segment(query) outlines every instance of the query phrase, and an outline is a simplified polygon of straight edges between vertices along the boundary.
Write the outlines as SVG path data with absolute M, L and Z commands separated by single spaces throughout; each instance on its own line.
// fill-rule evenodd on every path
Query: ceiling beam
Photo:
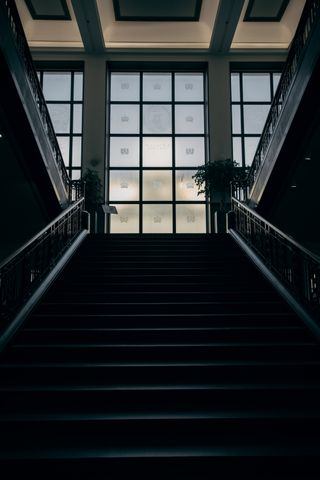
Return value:
M 103 53 L 105 50 L 105 46 L 101 24 L 98 9 L 95 0 L 72 0 L 72 4 L 78 25 L 84 46 L 86 53 Z
M 220 0 L 219 6 L 211 39 L 210 47 L 210 51 L 214 53 L 226 53 L 229 51 L 239 20 L 245 0 Z

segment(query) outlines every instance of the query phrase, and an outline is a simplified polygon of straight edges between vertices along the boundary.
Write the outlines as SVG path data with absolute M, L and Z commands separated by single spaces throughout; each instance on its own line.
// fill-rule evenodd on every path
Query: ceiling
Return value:
M 263 51 L 287 51 L 296 29 L 305 1 L 303 0 L 115 0 L 16 0 L 17 5 L 30 48 L 55 51 L 66 50 L 85 51 L 89 53 L 102 53 L 108 51 L 161 50 L 195 51 L 220 53 Z

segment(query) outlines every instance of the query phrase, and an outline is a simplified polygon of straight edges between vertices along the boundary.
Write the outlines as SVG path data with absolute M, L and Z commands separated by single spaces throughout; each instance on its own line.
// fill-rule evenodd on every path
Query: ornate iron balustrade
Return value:
M 69 202 L 71 203 L 79 200 L 80 199 L 85 196 L 85 181 L 81 180 L 70 180 L 69 183 Z
M 233 197 L 238 200 L 242 202 L 247 202 L 249 195 L 249 190 L 250 192 L 249 185 L 247 179 L 242 180 L 232 181 L 231 186 L 231 197 Z
M 21 61 L 24 67 L 27 78 L 34 98 L 38 106 L 41 120 L 52 150 L 53 155 L 63 183 L 67 192 L 69 189 L 69 178 L 62 156 L 45 100 L 32 59 L 29 48 L 20 19 L 14 0 L 1 0 L 0 6 L 7 17 L 18 54 Z
M 43 280 L 54 267 L 76 238 L 84 229 L 82 225 L 82 216 L 84 199 L 82 198 L 68 208 L 52 222 L 10 257 L 0 264 L 0 326 L 10 321 L 26 302 L 39 286 Z
M 300 301 L 306 305 L 317 315 L 320 316 L 320 257 L 316 256 L 280 230 L 264 219 L 251 209 L 234 198 L 232 200 L 232 208 L 234 215 L 234 229 L 257 254 L 262 259 L 265 264 Z
M 260 167 L 264 161 L 274 132 L 284 103 L 287 98 L 294 79 L 298 70 L 316 21 L 320 14 L 320 0 L 307 0 L 306 4 L 301 17 L 295 36 L 293 40 L 283 72 L 280 79 L 279 84 L 272 103 L 270 109 L 254 158 L 248 177 L 248 184 L 251 190 Z

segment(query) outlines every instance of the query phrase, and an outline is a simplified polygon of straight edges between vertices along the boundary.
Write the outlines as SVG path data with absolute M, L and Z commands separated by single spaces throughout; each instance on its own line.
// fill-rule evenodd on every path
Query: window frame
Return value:
M 45 73 L 66 73 L 71 75 L 70 96 L 68 100 L 49 100 L 45 99 L 47 105 L 69 105 L 70 109 L 70 122 L 68 132 L 61 133 L 55 132 L 57 139 L 62 138 L 68 138 L 69 142 L 68 153 L 68 165 L 65 161 L 65 166 L 70 179 L 81 179 L 82 173 L 83 145 L 83 131 L 84 109 L 84 85 L 85 79 L 83 62 L 45 62 L 39 61 L 34 63 L 36 69 L 41 88 L 43 88 L 43 78 Z M 75 105 L 81 105 L 82 112 L 81 115 L 81 127 L 80 132 L 74 132 L 74 109 Z M 82 74 L 82 97 L 79 101 L 74 99 L 75 81 L 75 74 Z M 73 152 L 74 150 L 73 139 L 80 138 L 80 160 L 79 165 L 73 166 Z
M 177 234 L 177 226 L 176 205 L 190 204 L 194 205 L 201 204 L 205 205 L 205 231 L 208 232 L 209 224 L 207 203 L 207 199 L 186 201 L 182 200 L 177 200 L 176 183 L 176 176 L 179 171 L 190 171 L 195 172 L 197 167 L 180 166 L 176 167 L 176 157 L 175 138 L 199 137 L 204 139 L 204 161 L 207 162 L 209 156 L 208 125 L 207 65 L 194 65 L 185 68 L 177 67 L 177 65 L 166 65 L 162 67 L 156 64 L 143 65 L 108 65 L 107 110 L 106 135 L 107 139 L 106 158 L 106 202 L 118 205 L 125 204 L 134 204 L 139 205 L 139 234 L 143 234 L 143 206 L 148 204 L 167 205 L 172 205 L 172 229 L 171 233 Z M 137 201 L 115 200 L 110 200 L 110 188 L 109 171 L 139 171 L 139 198 Z M 110 165 L 110 137 L 130 137 L 139 139 L 139 159 L 138 166 L 131 167 L 125 166 L 122 167 Z M 157 171 L 155 170 L 167 171 L 171 172 L 172 195 L 172 199 L 164 201 L 160 200 L 155 201 L 151 200 L 145 200 L 143 197 L 143 171 Z M 111 133 L 110 117 L 111 106 L 116 104 L 135 105 L 139 105 L 139 133 L 135 134 L 123 134 Z M 199 105 L 203 106 L 204 123 L 204 132 L 200 134 L 181 133 L 177 134 L 175 131 L 175 105 Z M 145 166 L 143 163 L 143 139 L 148 137 L 171 138 L 171 143 L 172 161 L 171 166 Z M 172 128 L 170 133 L 144 133 L 143 128 L 143 107 L 146 105 L 171 105 L 171 116 Z M 111 99 L 111 75 L 114 73 L 134 73 L 139 74 L 139 99 L 135 101 L 115 101 Z M 171 100 L 155 101 L 143 101 L 143 73 L 161 74 L 166 73 L 171 74 Z M 198 73 L 203 75 L 203 101 L 175 101 L 175 74 L 196 74 Z M 107 227 L 107 231 L 111 233 L 111 222 L 108 218 Z
M 237 63 L 235 62 L 230 64 L 230 99 L 231 123 L 231 143 L 233 159 L 239 163 L 243 167 L 250 167 L 252 161 L 247 163 L 246 154 L 246 139 L 252 138 L 257 139 L 257 146 L 261 138 L 261 134 L 255 133 L 246 133 L 245 130 L 244 107 L 252 105 L 268 105 L 270 109 L 276 90 L 274 87 L 274 76 L 281 74 L 284 66 L 284 62 L 260 63 Z M 243 89 L 243 76 L 246 74 L 259 74 L 259 73 L 269 75 L 270 101 L 252 101 L 244 100 Z M 234 133 L 233 128 L 233 106 L 239 106 L 240 110 L 240 133 Z M 239 100 L 234 100 L 232 97 L 232 74 L 239 74 Z M 241 161 L 235 157 L 234 144 L 234 139 L 240 139 L 240 143 Z

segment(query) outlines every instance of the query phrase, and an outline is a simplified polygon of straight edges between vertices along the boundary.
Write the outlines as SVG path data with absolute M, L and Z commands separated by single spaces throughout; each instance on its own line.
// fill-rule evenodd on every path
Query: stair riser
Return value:
M 97 293 L 88 288 L 87 292 L 84 296 L 83 292 L 64 292 L 59 294 L 59 301 L 63 303 L 73 302 L 78 304 L 91 302 L 104 303 L 122 302 L 124 298 L 126 302 L 152 302 L 156 303 L 167 302 L 211 302 L 226 302 L 245 301 L 249 302 L 253 297 L 255 301 L 279 301 L 279 296 L 274 292 L 270 293 L 266 292 L 236 292 L 232 291 L 214 292 L 169 292 L 158 293 L 146 292 L 136 292 L 132 293 L 128 292 Z M 56 297 L 56 292 L 51 292 L 53 293 L 46 296 L 45 301 L 50 302 L 54 301 Z
M 319 365 L 314 366 L 310 365 L 306 368 L 280 365 L 239 366 L 235 363 L 234 365 L 220 366 L 196 366 L 192 365 L 184 366 L 128 366 L 90 367 L 80 366 L 76 368 L 66 366 L 46 368 L 40 367 L 7 367 L 0 368 L 0 379 L 2 387 L 13 386 L 15 385 L 19 387 L 31 385 L 40 387 L 53 386 L 80 386 L 87 387 L 92 386 L 96 387 L 123 386 L 134 386 L 138 383 L 142 385 L 169 386 L 196 385 L 200 387 L 214 385 L 220 385 L 229 386 L 233 384 L 276 384 L 316 385 L 320 387 L 320 378 L 318 377 Z
M 88 363 L 95 362 L 102 363 L 115 362 L 165 362 L 169 363 L 176 362 L 223 361 L 293 361 L 311 361 L 320 359 L 320 354 L 318 346 L 300 345 L 285 345 L 281 344 L 269 346 L 261 344 L 257 345 L 239 345 L 206 347 L 202 346 L 190 347 L 173 345 L 169 346 L 112 346 L 106 347 L 94 345 L 90 346 L 80 346 L 76 347 L 70 346 L 42 347 L 38 346 L 22 347 L 15 347 L 8 350 L 5 357 L 8 362 L 13 363 L 20 362 L 24 363 L 41 362 L 65 362 Z
M 288 312 L 289 308 L 285 304 L 278 302 L 273 303 L 253 301 L 251 303 L 245 302 L 230 302 L 226 303 L 222 302 L 200 303 L 180 303 L 176 302 L 168 303 L 137 303 L 85 303 L 80 304 L 74 303 L 46 303 L 39 306 L 36 312 L 43 314 L 47 313 L 54 314 L 77 313 L 93 315 L 94 314 L 145 314 L 152 315 L 155 311 L 159 314 L 166 314 L 170 315 L 178 313 L 198 314 L 206 313 L 210 314 L 229 313 L 254 313 L 258 311 L 268 312 L 278 314 L 276 313 Z M 126 302 L 124 297 L 123 302 Z
M 59 332 L 51 331 L 31 331 L 24 330 L 16 339 L 16 344 L 20 345 L 29 343 L 37 345 L 55 343 L 66 344 L 70 343 L 81 344 L 98 344 L 111 343 L 115 345 L 127 343 L 130 344 L 182 344 L 187 343 L 187 344 L 227 342 L 238 342 L 255 343 L 259 342 L 272 343 L 280 342 L 285 344 L 293 342 L 306 341 L 313 339 L 303 330 L 290 330 L 286 329 L 280 330 L 238 330 L 235 328 L 231 330 L 205 330 L 200 331 L 192 330 L 153 330 L 150 325 L 150 331 L 137 331 L 133 330 L 127 332 L 123 330 L 115 331 L 102 330 L 98 331 L 90 330 L 79 331 L 66 329 Z
M 257 313 L 247 314 L 239 314 L 235 313 L 215 315 L 206 314 L 202 315 L 196 314 L 178 314 L 174 316 L 157 314 L 152 316 L 139 314 L 135 315 L 91 315 L 75 314 L 61 314 L 57 315 L 53 314 L 42 314 L 33 315 L 26 324 L 27 327 L 50 328 L 149 328 L 152 326 L 155 328 L 210 328 L 218 327 L 225 328 L 274 328 L 297 327 L 301 328 L 301 324 L 297 320 L 291 313 L 285 313 L 276 315 L 272 314 Z

